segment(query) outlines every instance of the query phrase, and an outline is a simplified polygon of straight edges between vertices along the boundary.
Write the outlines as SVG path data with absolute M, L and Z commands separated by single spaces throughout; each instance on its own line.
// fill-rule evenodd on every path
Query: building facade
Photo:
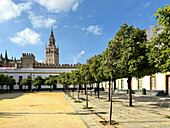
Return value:
M 70 64 L 59 64 L 59 48 L 57 48 L 55 44 L 55 40 L 52 28 L 51 30 L 51 33 L 49 39 L 49 43 L 48 47 L 45 48 L 46 54 L 46 58 L 45 63 L 41 63 L 37 61 L 36 62 L 35 56 L 31 53 L 22 53 L 22 57 L 20 59 L 16 60 L 17 59 L 12 57 L 11 59 L 8 58 L 7 51 L 5 51 L 5 57 L 3 57 L 1 53 L 0 58 L 0 74 L 8 75 L 16 80 L 16 83 L 29 76 L 31 76 L 33 80 L 36 76 L 41 76 L 44 78 L 49 76 L 50 75 L 58 75 L 63 72 L 72 72 L 70 71 L 75 70 L 81 65 L 80 63 L 74 64 L 68 65 Z M 21 90 L 24 88 L 16 84 L 12 89 L 13 90 Z M 7 89 L 7 86 L 3 86 L 3 89 Z M 61 88 L 61 84 L 57 87 Z M 32 88 L 34 88 L 33 85 Z M 1 90 L 1 85 L 0 88 Z
M 146 95 L 170 95 L 170 72 L 165 72 L 167 73 L 157 73 L 153 75 L 149 76 L 145 76 L 141 78 L 132 78 L 131 85 L 131 86 L 133 93 L 138 94 L 143 94 L 144 90 L 146 90 Z M 128 87 L 127 78 L 116 79 L 116 90 L 120 92 L 127 92 Z M 147 35 L 147 40 L 150 41 L 150 39 L 153 35 L 155 27 L 154 26 L 145 30 Z M 105 88 L 106 92 L 109 88 L 109 82 L 101 82 L 99 86 Z M 160 33 L 161 31 L 161 30 L 157 32 Z

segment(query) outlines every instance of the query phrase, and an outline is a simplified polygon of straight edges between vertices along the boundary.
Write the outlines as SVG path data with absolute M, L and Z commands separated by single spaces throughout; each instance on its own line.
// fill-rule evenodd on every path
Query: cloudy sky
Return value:
M 55 39 L 56 39 L 56 46 L 59 46 L 60 53 L 60 64 L 67 63 L 75 63 L 79 62 L 84 63 L 91 57 L 100 53 L 106 49 L 108 41 L 112 39 L 123 23 L 132 24 L 136 27 L 141 29 L 145 29 L 157 24 L 154 16 L 153 15 L 157 8 L 161 8 L 170 2 L 170 0 L 0 0 L 0 53 L 3 53 L 3 57 L 6 49 L 8 52 L 8 58 L 15 57 L 18 59 L 21 57 L 22 53 L 33 53 L 38 61 L 45 61 L 45 45 L 50 43 L 48 41 L 50 35 L 50 31 L 51 27 L 53 27 Z

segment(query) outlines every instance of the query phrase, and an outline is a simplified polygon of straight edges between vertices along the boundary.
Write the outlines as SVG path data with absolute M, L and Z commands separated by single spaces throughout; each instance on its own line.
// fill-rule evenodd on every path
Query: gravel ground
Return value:
M 0 128 L 84 128 L 86 127 L 79 117 L 73 109 L 70 104 L 64 97 L 62 93 L 63 92 L 58 92 L 52 93 L 44 92 L 42 93 L 18 93 L 4 94 L 0 94 Z

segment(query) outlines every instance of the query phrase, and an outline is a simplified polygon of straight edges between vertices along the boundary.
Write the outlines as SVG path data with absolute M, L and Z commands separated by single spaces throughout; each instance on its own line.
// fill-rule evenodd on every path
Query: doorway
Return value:
M 166 94 L 169 95 L 170 95 L 170 75 L 165 75 L 166 77 Z

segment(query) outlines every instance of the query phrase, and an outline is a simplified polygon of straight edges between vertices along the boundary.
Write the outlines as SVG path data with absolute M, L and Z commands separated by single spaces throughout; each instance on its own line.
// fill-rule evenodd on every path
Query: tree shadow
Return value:
M 14 118 L 18 116 L 31 115 L 40 115 L 38 114 L 43 115 L 49 114 L 52 115 L 62 114 L 71 115 L 89 115 L 96 114 L 96 113 L 86 112 L 82 113 L 84 112 L 76 112 L 78 113 L 74 112 L 63 112 L 49 113 L 26 113 L 20 112 L 22 113 L 18 112 L 14 113 L 8 112 L 0 112 L 0 118 Z M 107 114 L 107 112 L 97 112 L 98 115 L 99 114 Z
M 169 108 L 170 99 L 166 99 L 166 98 L 164 99 L 160 99 L 163 97 L 153 96 L 137 96 L 133 95 L 132 98 L 133 102 L 136 103 L 148 103 L 148 105 L 157 107 L 158 109 L 158 107 L 165 108 Z M 116 94 L 113 94 L 114 103 L 115 102 L 119 101 L 119 99 L 123 100 L 125 100 L 121 102 L 127 101 L 128 103 L 128 97 L 126 93 L 117 94 L 119 93 Z M 138 106 L 140 106 L 139 104 Z
M 9 99 L 14 99 L 19 97 L 25 95 L 25 93 L 3 93 L 5 94 L 0 94 L 0 100 Z
M 86 99 L 81 97 L 79 99 L 83 100 L 81 101 L 86 101 Z M 88 101 L 89 101 L 89 100 L 88 99 Z

